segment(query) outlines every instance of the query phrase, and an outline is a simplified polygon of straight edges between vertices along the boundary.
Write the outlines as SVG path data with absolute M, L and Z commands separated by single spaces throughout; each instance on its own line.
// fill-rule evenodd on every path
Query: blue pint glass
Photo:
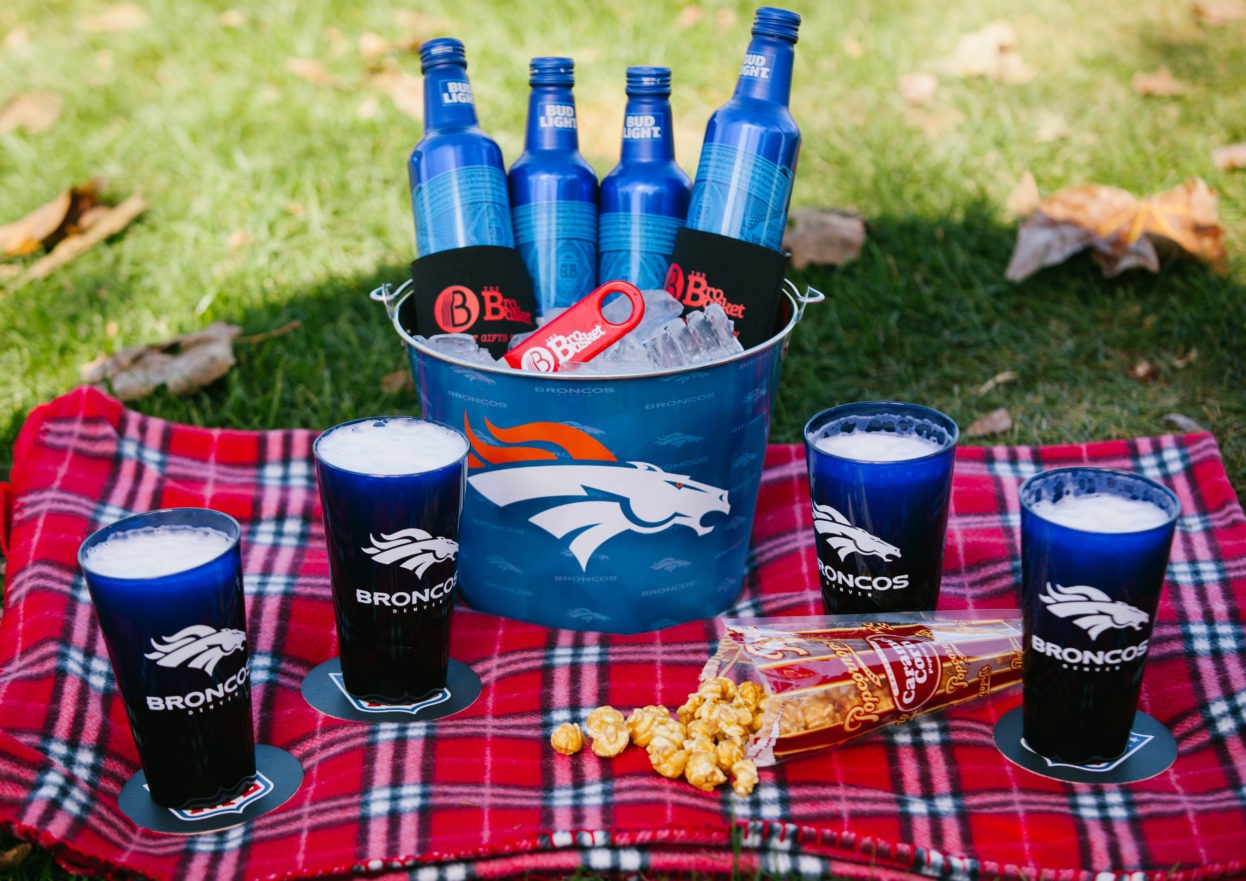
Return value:
M 1041 755 L 1074 765 L 1112 760 L 1126 749 L 1139 695 L 1145 659 L 1180 505 L 1173 491 L 1136 473 L 1091 467 L 1067 467 L 1032 475 L 1021 485 L 1022 605 L 1024 627 L 1023 684 L 1023 736 L 1027 745 Z
M 117 682 L 125 704 L 151 798 L 161 806 L 186 809 L 216 806 L 240 794 L 255 777 L 255 756 L 238 523 L 227 515 L 207 508 L 163 509 L 127 517 L 97 531 L 84 541 L 78 554 Z
M 410 703 L 445 686 L 449 657 L 450 620 L 457 577 L 458 536 L 466 479 L 467 440 L 460 432 L 431 421 L 412 417 L 390 416 L 359 419 L 329 428 L 313 444 L 328 553 L 343 681 L 347 691 L 358 698 L 384 703 Z
M 927 406 L 884 401 L 845 404 L 820 412 L 807 422 L 804 435 L 823 604 L 827 614 L 934 610 L 938 598 L 958 427 L 950 417 Z

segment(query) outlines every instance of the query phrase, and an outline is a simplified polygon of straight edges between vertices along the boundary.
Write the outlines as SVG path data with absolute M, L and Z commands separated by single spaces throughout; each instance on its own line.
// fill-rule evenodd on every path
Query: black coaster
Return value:
M 339 658 L 335 657 L 319 665 L 310 672 L 302 683 L 302 694 L 309 704 L 322 713 L 342 720 L 364 722 L 425 722 L 449 716 L 469 707 L 480 695 L 482 688 L 480 679 L 469 666 L 452 659 L 448 663 L 446 687 L 417 702 L 406 704 L 388 704 L 360 699 L 348 693 L 343 683 Z
M 1046 758 L 1033 751 L 1022 737 L 1022 707 L 1018 706 L 1003 716 L 996 725 L 994 735 L 996 745 L 1006 758 L 1023 768 L 1040 775 L 1067 782 L 1117 784 L 1145 780 L 1164 772 L 1175 762 L 1177 746 L 1172 734 L 1154 718 L 1140 711 L 1136 712 L 1125 753 L 1111 761 L 1088 765 L 1075 765 Z
M 188 810 L 165 808 L 152 801 L 147 790 L 145 773 L 141 770 L 124 785 L 119 795 L 118 804 L 123 813 L 139 827 L 157 832 L 181 835 L 192 835 L 225 830 L 253 820 L 280 807 L 297 791 L 303 780 L 303 769 L 298 760 L 282 749 L 262 744 L 256 746 L 256 780 L 243 794 L 230 801 L 216 807 Z

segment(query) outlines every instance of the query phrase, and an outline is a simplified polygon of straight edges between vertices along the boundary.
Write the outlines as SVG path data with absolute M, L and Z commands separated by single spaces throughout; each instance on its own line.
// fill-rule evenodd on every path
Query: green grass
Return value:
M 1219 173 L 1210 161 L 1213 146 L 1246 140 L 1246 23 L 1211 30 L 1192 23 L 1185 3 L 1148 0 L 1024 4 L 994 0 L 938 2 L 790 2 L 804 15 L 791 105 L 805 136 L 793 207 L 834 206 L 860 211 L 869 221 L 869 240 L 858 262 L 791 275 L 828 293 L 795 331 L 774 413 L 772 441 L 794 443 L 807 416 L 835 402 L 881 396 L 923 401 L 948 411 L 963 427 L 996 406 L 1009 408 L 1014 428 L 989 443 L 1059 443 L 1165 433 L 1165 414 L 1180 412 L 1215 432 L 1239 496 L 1246 485 L 1246 171 Z M 384 393 L 380 380 L 405 364 L 397 338 L 366 292 L 382 281 L 400 281 L 414 250 L 404 163 L 421 126 L 368 84 L 357 38 L 370 31 L 389 38 L 454 34 L 465 40 L 481 121 L 512 161 L 522 145 L 528 57 L 558 52 L 575 55 L 582 146 L 600 175 L 616 162 L 625 66 L 650 62 L 673 67 L 678 159 L 693 171 L 706 116 L 731 92 L 754 3 L 704 2 L 699 19 L 658 0 L 429 3 L 402 6 L 299 0 L 247 5 L 242 28 L 221 25 L 225 3 L 148 4 L 148 24 L 118 33 L 84 30 L 83 18 L 107 10 L 105 3 L 14 0 L 0 7 L 0 103 L 18 92 L 49 90 L 63 96 L 62 116 L 49 132 L 0 134 L 0 223 L 23 215 L 72 184 L 100 176 L 112 202 L 140 190 L 151 206 L 139 223 L 45 279 L 0 296 L 0 476 L 8 475 L 15 436 L 31 408 L 76 386 L 81 365 L 102 354 L 229 320 L 253 335 L 298 320 L 296 332 L 237 348 L 239 364 L 226 378 L 186 400 L 161 392 L 132 405 L 143 412 L 179 421 L 247 428 L 322 427 L 369 412 L 416 410 L 413 392 Z M 1157 275 L 1136 271 L 1108 281 L 1085 256 L 1015 286 L 1002 278 L 1016 234 L 1003 203 L 1026 169 L 1044 191 L 1095 181 L 1148 195 L 1200 176 L 1217 191 L 1230 249 L 1229 272 L 1221 277 L 1194 261 L 1169 259 Z M 1017 86 L 943 76 L 932 106 L 914 111 L 899 97 L 897 78 L 950 56 L 958 36 L 999 18 L 1012 23 L 1033 78 Z M 1182 97 L 1144 98 L 1132 93 L 1130 77 L 1162 65 L 1190 89 Z M 290 57 L 318 58 L 336 82 L 314 86 L 285 69 Z M 1055 114 L 1067 124 L 1068 136 L 1049 142 L 1036 136 L 1042 118 Z M 61 877 L 41 854 L 12 878 Z M 1130 379 L 1130 368 L 1144 359 L 1156 368 L 1149 383 Z M 1017 377 L 980 396 L 975 389 L 1006 370 Z M 391 60 L 416 75 L 419 60 L 407 53 Z

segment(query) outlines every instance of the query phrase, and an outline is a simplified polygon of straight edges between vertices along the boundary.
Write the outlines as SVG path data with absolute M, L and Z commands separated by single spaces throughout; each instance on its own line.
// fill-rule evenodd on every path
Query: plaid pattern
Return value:
M 958 455 L 942 605 L 946 608 L 1015 608 L 1019 580 L 1018 483 L 1039 468 L 1085 462 L 1137 470 L 1172 486 L 1184 505 L 1142 695 L 1142 708 L 1172 729 L 1181 750 L 1175 767 L 1157 778 L 1125 786 L 1065 785 L 1015 768 L 992 746 L 993 723 L 1020 700 L 1016 692 L 917 719 L 838 748 L 767 769 L 752 796 L 705 792 L 656 776 L 638 748 L 612 760 L 555 754 L 547 743 L 553 727 L 598 705 L 678 704 L 692 688 L 719 635 L 713 620 L 628 637 L 552 630 L 463 609 L 456 611 L 451 654 L 478 672 L 485 690 L 470 710 L 437 723 L 360 725 L 320 716 L 298 691 L 305 673 L 335 652 L 328 570 L 310 452 L 312 431 L 247 432 L 191 428 L 137 415 L 99 392 L 82 388 L 34 411 L 19 437 L 13 478 L 6 607 L 0 627 L 0 825 L 49 847 L 72 868 L 174 879 L 283 878 L 357 874 L 388 878 L 449 879 L 574 871 L 835 874 L 850 877 L 1084 881 L 1230 878 L 1246 875 L 1246 661 L 1241 604 L 1246 595 L 1246 524 L 1210 434 L 1039 448 L 963 448 Z M 137 831 L 117 809 L 117 793 L 139 764 L 75 558 L 79 543 L 96 527 L 130 512 L 175 505 L 211 506 L 242 522 L 258 740 L 294 753 L 308 772 L 303 787 L 286 806 L 242 828 L 187 838 Z M 729 615 L 816 614 L 818 599 L 803 452 L 777 445 L 768 451 L 745 590 Z

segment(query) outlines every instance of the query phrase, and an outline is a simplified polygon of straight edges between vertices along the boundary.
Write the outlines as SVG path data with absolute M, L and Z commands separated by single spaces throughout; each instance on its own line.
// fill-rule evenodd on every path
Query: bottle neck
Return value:
M 465 66 L 454 64 L 444 64 L 428 69 L 424 76 L 424 95 L 425 131 L 476 126 L 478 122 L 471 85 L 468 79 Z
M 787 106 L 789 102 L 794 54 L 794 44 L 783 39 L 764 35 L 755 35 L 750 42 L 742 64 L 734 96 L 769 101 Z
M 621 161 L 674 161 L 674 139 L 671 127 L 672 117 L 669 100 L 665 97 L 651 96 L 632 96 L 626 102 L 622 134 Z
M 535 85 L 531 90 L 525 139 L 525 148 L 530 151 L 543 150 L 578 151 L 578 132 L 574 98 L 571 88 L 564 86 Z

